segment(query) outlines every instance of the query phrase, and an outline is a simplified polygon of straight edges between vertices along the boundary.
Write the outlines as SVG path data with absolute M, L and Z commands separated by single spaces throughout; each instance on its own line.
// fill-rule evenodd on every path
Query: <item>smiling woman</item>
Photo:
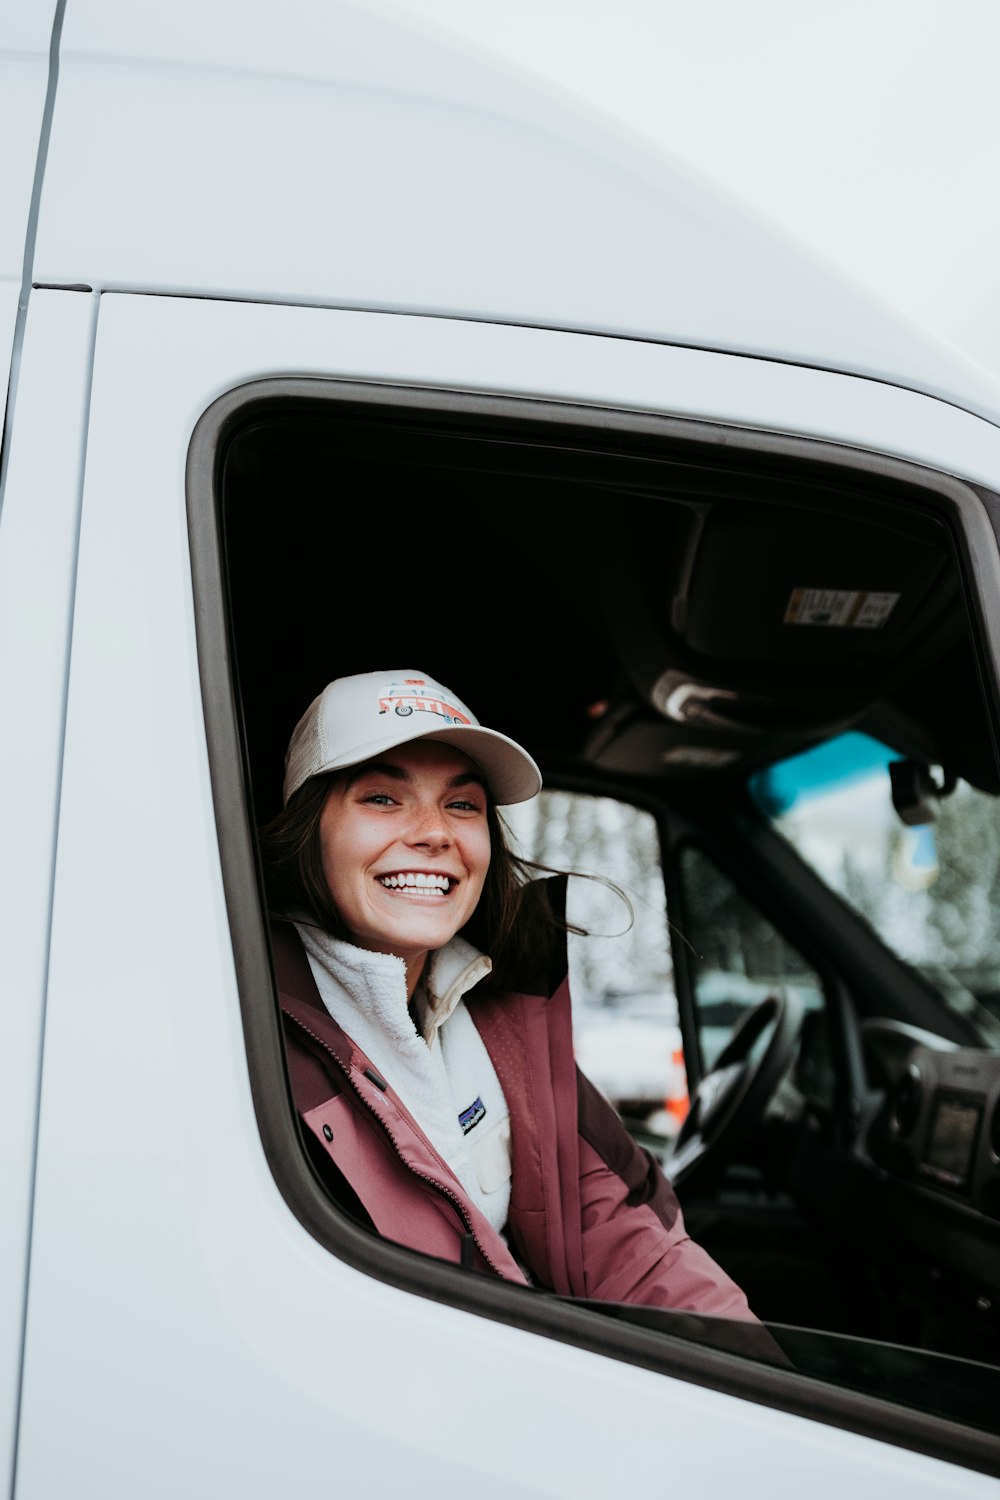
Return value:
M 496 808 L 528 801 L 542 788 L 534 760 L 512 740 L 482 726 L 452 692 L 416 671 L 366 673 L 334 680 L 312 701 L 292 735 L 285 763 L 284 808 L 262 830 L 262 848 L 293 1095 L 315 1166 L 336 1199 L 371 1229 L 414 1249 L 519 1283 L 578 1297 L 641 1303 L 753 1320 L 743 1292 L 686 1233 L 679 1205 L 654 1156 L 634 1143 L 613 1110 L 575 1067 L 567 970 L 564 882 L 509 850 Z
M 405 963 L 407 993 L 411 1006 L 430 951 L 443 947 L 471 917 L 480 898 L 490 862 L 490 841 L 486 818 L 486 789 L 477 767 L 462 751 L 447 745 L 419 740 L 333 778 L 319 822 L 322 867 L 332 901 L 357 947 L 394 954 Z

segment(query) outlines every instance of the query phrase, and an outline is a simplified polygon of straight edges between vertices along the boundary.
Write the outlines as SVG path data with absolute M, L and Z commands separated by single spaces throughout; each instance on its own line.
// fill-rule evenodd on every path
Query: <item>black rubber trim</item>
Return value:
M 228 440 L 245 421 L 280 401 L 349 402 L 441 414 L 469 414 L 501 426 L 575 425 L 584 433 L 608 433 L 700 447 L 715 440 L 730 450 L 830 463 L 929 486 L 928 472 L 895 460 L 830 444 L 737 430 L 727 426 L 558 403 L 289 376 L 248 383 L 220 396 L 199 419 L 189 446 L 186 470 L 188 520 L 201 691 L 222 870 L 241 1005 L 253 1101 L 265 1155 L 280 1192 L 303 1227 L 329 1251 L 365 1273 L 414 1294 L 637 1366 L 988 1474 L 1000 1476 L 1000 1440 L 984 1432 L 859 1393 L 646 1329 L 544 1291 L 474 1274 L 375 1237 L 335 1208 L 309 1161 L 292 1102 L 285 1069 L 275 985 L 265 922 L 245 747 L 229 633 L 218 481 Z

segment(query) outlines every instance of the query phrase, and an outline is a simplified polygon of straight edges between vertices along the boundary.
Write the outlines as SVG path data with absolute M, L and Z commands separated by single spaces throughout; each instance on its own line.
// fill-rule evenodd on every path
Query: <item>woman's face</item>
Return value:
M 491 857 L 485 784 L 473 761 L 451 745 L 425 740 L 396 748 L 336 776 L 324 806 L 319 825 L 323 871 L 334 902 L 356 945 L 367 950 L 394 954 L 406 961 L 412 990 L 428 952 L 444 946 L 472 915 L 480 898 Z

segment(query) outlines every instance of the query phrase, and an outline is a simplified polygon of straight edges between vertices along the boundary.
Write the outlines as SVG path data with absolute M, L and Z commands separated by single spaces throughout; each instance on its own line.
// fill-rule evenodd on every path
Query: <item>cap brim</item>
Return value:
M 434 731 L 414 737 L 452 744 L 473 759 L 483 772 L 495 802 L 502 806 L 528 801 L 542 789 L 542 776 L 537 764 L 516 742 L 498 732 L 483 727 L 458 725 L 448 729 Z
M 453 725 L 447 728 L 427 729 L 420 727 L 420 720 L 415 715 L 412 720 L 396 720 L 392 734 L 381 735 L 353 748 L 350 753 L 328 760 L 312 769 L 285 792 L 286 802 L 298 787 L 315 775 L 346 769 L 373 759 L 384 752 L 405 744 L 424 739 L 452 744 L 476 762 L 483 774 L 494 801 L 502 807 L 530 800 L 540 791 L 543 782 L 536 762 L 514 741 L 497 731 L 474 725 Z M 407 732 L 408 723 L 413 732 Z

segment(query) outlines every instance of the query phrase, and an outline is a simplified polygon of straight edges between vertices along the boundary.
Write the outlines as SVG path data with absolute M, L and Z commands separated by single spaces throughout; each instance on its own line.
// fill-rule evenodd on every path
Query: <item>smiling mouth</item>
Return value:
M 447 895 L 457 882 L 450 877 L 445 875 L 420 872 L 405 872 L 377 877 L 384 889 L 396 892 L 435 896 Z

